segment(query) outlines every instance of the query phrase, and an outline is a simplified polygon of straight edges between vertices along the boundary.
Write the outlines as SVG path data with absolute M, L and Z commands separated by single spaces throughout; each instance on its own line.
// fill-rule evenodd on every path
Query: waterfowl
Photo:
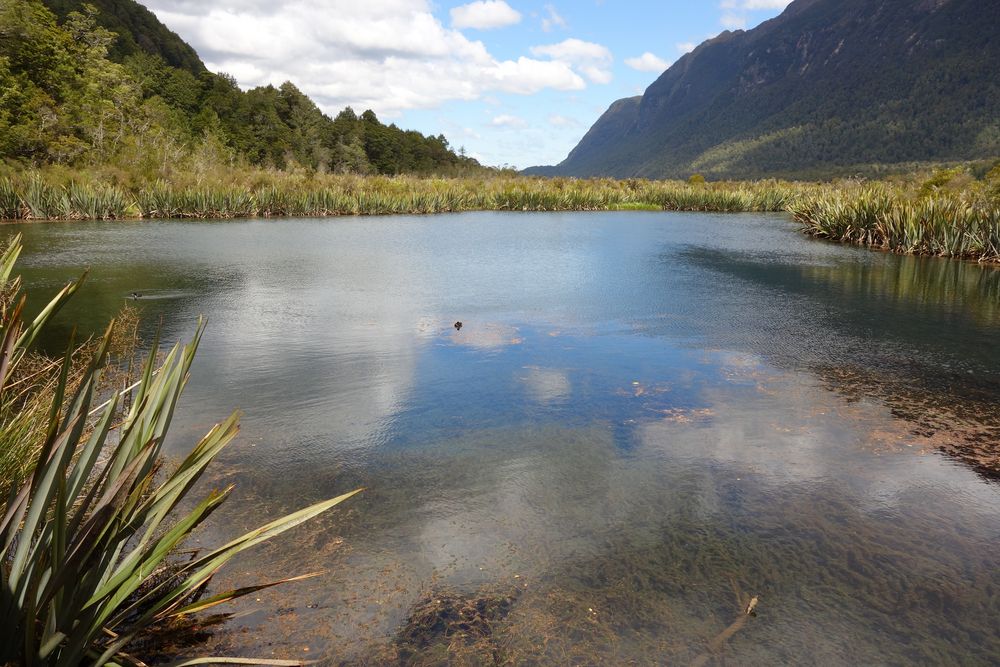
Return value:
M 454 325 L 454 328 L 457 330 L 461 330 L 462 326 L 463 328 L 463 323 L 460 321 L 456 321 Z
M 137 292 L 131 292 L 130 297 L 134 300 L 136 300 L 142 297 L 142 294 Z

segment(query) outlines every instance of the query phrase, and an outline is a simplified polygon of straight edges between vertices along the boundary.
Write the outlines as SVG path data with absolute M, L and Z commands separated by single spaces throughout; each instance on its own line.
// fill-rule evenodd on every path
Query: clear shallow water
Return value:
M 48 224 L 1 228 L 26 234 L 22 273 L 38 299 L 90 266 L 91 278 L 63 318 L 97 330 L 137 290 L 147 326 L 163 317 L 168 341 L 189 335 L 199 313 L 210 323 L 169 447 L 176 455 L 235 407 L 246 411 L 243 434 L 221 460 L 207 485 L 237 483 L 236 495 L 200 539 L 208 544 L 304 504 L 363 485 L 364 495 L 279 543 L 262 548 L 218 579 L 217 588 L 321 569 L 327 574 L 242 603 L 244 612 L 199 650 L 367 663 L 403 659 L 433 663 L 450 647 L 474 664 L 487 660 L 552 663 L 694 662 L 739 614 L 736 590 L 760 597 L 759 614 L 729 640 L 717 663 L 994 664 L 1000 660 L 1000 495 L 994 451 L 1000 438 L 1000 273 L 973 265 L 884 255 L 805 239 L 783 217 L 645 213 L 479 214 L 449 216 L 277 221 Z M 478 604 L 489 621 L 447 638 L 406 622 L 436 603 L 439 609 Z

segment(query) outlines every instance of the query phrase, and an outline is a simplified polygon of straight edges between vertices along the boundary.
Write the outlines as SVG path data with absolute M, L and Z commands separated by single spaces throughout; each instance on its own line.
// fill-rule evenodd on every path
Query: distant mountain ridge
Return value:
M 684 177 L 696 172 L 715 177 L 809 176 L 841 171 L 860 165 L 978 159 L 1000 156 L 1000 0 L 794 0 L 781 15 L 749 31 L 725 32 L 682 57 L 639 97 L 615 101 L 559 166 L 529 168 L 528 173 L 551 175 L 638 177 Z

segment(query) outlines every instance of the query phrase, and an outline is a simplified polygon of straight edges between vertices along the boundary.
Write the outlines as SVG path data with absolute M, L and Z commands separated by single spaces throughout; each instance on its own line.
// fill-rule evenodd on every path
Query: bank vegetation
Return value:
M 575 179 L 526 177 L 504 172 L 463 178 L 330 174 L 307 169 L 211 169 L 187 171 L 146 182 L 132 183 L 125 173 L 96 169 L 85 173 L 58 167 L 0 175 L 0 220 L 112 220 L 180 218 L 219 219 L 451 213 L 467 211 L 587 211 L 634 210 L 789 213 L 812 236 L 900 253 L 933 255 L 1000 263 L 1000 165 L 989 169 L 953 168 L 884 181 L 844 180 L 820 183 L 769 180 L 748 182 L 656 181 L 637 179 Z

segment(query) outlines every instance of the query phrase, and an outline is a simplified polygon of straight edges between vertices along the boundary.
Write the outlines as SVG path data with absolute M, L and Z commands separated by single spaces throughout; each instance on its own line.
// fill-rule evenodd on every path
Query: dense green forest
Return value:
M 167 27 L 146 7 L 133 0 L 89 0 L 85 3 L 97 9 L 95 19 L 97 24 L 115 33 L 117 37 L 109 47 L 108 57 L 115 62 L 121 62 L 128 56 L 145 53 L 159 56 L 170 66 L 186 70 L 197 76 L 204 74 L 207 69 L 195 50 Z M 65 21 L 70 13 L 82 11 L 84 3 L 80 0 L 41 0 L 45 5 L 54 12 L 60 22 Z
M 192 49 L 158 21 L 148 10 L 131 0 L 99 0 L 99 7 L 70 0 L 49 0 L 50 7 L 38 0 L 0 0 L 0 161 L 16 168 L 54 164 L 113 167 L 132 180 L 160 178 L 171 170 L 197 171 L 222 166 L 244 165 L 283 168 L 302 167 L 319 171 L 390 174 L 455 174 L 479 170 L 477 161 L 454 152 L 443 135 L 429 137 L 380 122 L 371 110 L 358 115 L 350 107 L 331 119 L 290 82 L 242 91 L 231 76 L 209 72 Z

